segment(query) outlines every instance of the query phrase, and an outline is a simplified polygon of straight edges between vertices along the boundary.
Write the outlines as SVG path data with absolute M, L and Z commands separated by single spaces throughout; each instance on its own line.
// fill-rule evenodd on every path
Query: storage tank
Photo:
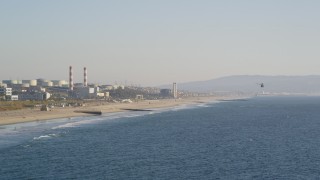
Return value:
M 14 84 L 18 84 L 18 80 L 11 80 L 11 82 L 9 83 Z
M 61 87 L 65 85 L 68 85 L 68 82 L 64 80 L 60 80 L 59 83 L 60 88 Z
M 53 80 L 55 81 L 51 81 L 53 82 L 53 86 L 63 87 L 64 85 L 68 85 L 68 83 L 64 80 Z
M 49 81 L 50 82 L 43 82 L 42 84 L 43 86 L 52 87 L 53 86 L 53 82 Z
M 37 86 L 37 80 L 30 80 L 30 83 L 29 81 L 30 86 Z
M 27 88 L 31 86 L 30 85 L 29 83 L 23 83 L 21 87 Z
M 7 88 L 7 84 L 3 83 L 0 82 L 0 87 Z
M 52 80 L 53 86 L 59 86 L 59 80 Z
M 67 81 L 67 84 L 63 84 L 62 87 L 69 87 L 69 83 Z

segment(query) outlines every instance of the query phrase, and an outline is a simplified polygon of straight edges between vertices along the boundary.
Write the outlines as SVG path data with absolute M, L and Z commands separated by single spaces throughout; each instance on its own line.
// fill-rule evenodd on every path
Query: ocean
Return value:
M 154 110 L 150 112 L 126 112 L 107 114 L 101 116 L 83 117 L 0 126 L 0 179 L 101 179 L 229 179 L 320 179 L 320 97 L 257 97 L 249 99 L 217 102 Z

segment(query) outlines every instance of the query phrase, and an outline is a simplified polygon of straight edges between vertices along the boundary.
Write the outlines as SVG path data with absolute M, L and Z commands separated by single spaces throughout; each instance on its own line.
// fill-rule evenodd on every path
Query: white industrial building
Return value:
M 4 88 L 0 88 L 0 95 L 5 96 L 11 96 L 12 94 L 12 88 L 6 88 L 2 87 Z
M 123 89 L 121 90 L 125 89 L 125 86 L 124 85 L 113 85 L 113 88 L 114 90 L 119 89 Z
M 37 86 L 37 80 L 22 80 L 22 83 L 25 84 L 29 84 L 29 86 Z
M 1 82 L 0 83 L 0 87 L 5 88 L 7 88 L 7 84 L 5 84 Z
M 12 95 L 12 88 L 1 87 L 0 90 L 0 99 L 7 100 L 16 100 L 16 96 Z
M 99 91 L 99 87 L 86 87 L 82 86 L 84 87 L 76 87 L 74 88 L 74 92 L 75 92 L 78 98 L 83 99 L 89 99 L 96 98 Z
M 65 80 L 52 80 L 53 86 L 58 87 L 68 87 L 69 85 L 67 81 Z
M 42 83 L 42 86 L 47 87 L 52 87 L 53 86 L 53 82 L 49 81 L 46 81 Z
M 110 96 L 109 92 L 103 92 L 95 94 L 98 96 L 96 97 L 105 98 L 109 98 Z
M 19 99 L 18 95 L 12 95 L 10 98 L 11 101 L 18 101 Z

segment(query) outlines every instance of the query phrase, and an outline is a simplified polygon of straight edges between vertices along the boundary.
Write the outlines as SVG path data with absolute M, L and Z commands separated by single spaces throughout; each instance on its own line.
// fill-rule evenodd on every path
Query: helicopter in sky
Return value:
M 264 86 L 264 83 L 256 83 L 262 88 L 264 88 L 265 84 Z
M 263 88 L 265 87 L 264 83 L 258 83 L 256 84 L 260 86 L 260 88 L 264 89 Z M 265 95 L 265 93 L 263 89 L 261 95 Z

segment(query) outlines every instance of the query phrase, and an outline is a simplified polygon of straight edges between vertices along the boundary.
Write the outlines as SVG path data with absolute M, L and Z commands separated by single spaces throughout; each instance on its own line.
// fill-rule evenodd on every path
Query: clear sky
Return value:
M 35 79 L 40 77 L 50 79 L 68 79 L 68 66 L 72 65 L 74 69 L 75 81 L 82 81 L 82 70 L 85 65 L 88 70 L 89 82 L 108 84 L 116 82 L 120 83 L 148 85 L 168 84 L 174 81 L 181 82 L 200 80 L 206 80 L 231 75 L 320 75 L 320 0 L 314 0 L 138 0 L 0 0 L 0 79 Z

